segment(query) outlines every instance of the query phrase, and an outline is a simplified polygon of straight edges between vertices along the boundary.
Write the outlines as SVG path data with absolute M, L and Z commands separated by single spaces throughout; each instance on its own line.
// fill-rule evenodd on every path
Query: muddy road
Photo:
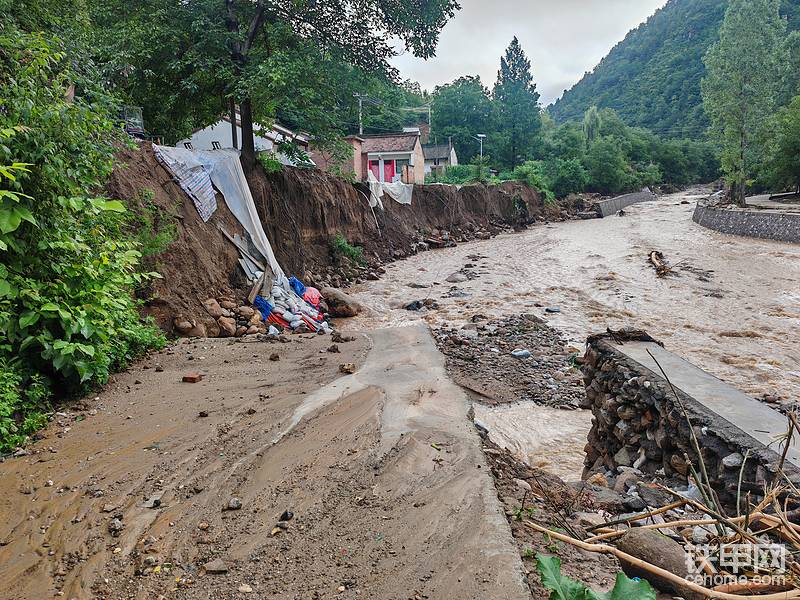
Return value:
M 360 299 L 375 308 L 378 319 L 399 323 L 422 318 L 434 324 L 467 322 L 474 313 L 497 316 L 532 312 L 542 317 L 580 346 L 588 334 L 628 325 L 647 330 L 670 350 L 755 397 L 774 396 L 787 400 L 800 399 L 800 246 L 725 235 L 702 228 L 691 220 L 695 201 L 708 193 L 699 189 L 628 207 L 624 216 L 535 227 L 524 232 L 425 253 L 389 266 L 383 280 L 360 287 Z M 647 259 L 650 250 L 660 250 L 675 268 L 672 276 L 658 279 Z M 395 309 L 426 296 L 437 301 L 439 309 L 422 314 Z M 475 279 L 449 284 L 445 278 L 462 269 Z M 547 307 L 559 309 L 557 313 L 546 312 Z

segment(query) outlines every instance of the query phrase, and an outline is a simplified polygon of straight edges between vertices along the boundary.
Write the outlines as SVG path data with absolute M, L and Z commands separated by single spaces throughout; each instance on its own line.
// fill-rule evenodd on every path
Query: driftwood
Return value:
M 588 543 L 551 530 L 530 521 L 524 521 L 526 526 L 556 540 L 564 542 L 589 552 L 607 554 L 612 555 L 625 562 L 668 581 L 684 590 L 693 592 L 708 598 L 723 600 L 791 600 L 800 598 L 800 590 L 795 590 L 763 595 L 741 595 L 714 590 L 710 590 L 666 570 L 646 562 L 609 545 Z
M 658 277 L 665 277 L 672 271 L 672 267 L 670 267 L 662 253 L 654 250 L 649 253 L 649 261 L 654 268 Z

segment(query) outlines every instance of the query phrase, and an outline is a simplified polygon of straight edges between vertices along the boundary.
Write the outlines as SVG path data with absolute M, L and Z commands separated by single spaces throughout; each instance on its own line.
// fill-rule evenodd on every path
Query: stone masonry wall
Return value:
M 752 210 L 719 208 L 698 203 L 693 216 L 693 220 L 700 225 L 720 232 L 728 234 L 795 243 L 800 243 L 800 213 L 783 212 L 775 210 Z
M 619 351 L 602 335 L 590 338 L 582 366 L 587 397 L 583 408 L 592 408 L 594 419 L 587 443 L 584 476 L 607 469 L 614 470 L 620 466 L 637 468 L 647 475 L 686 480 L 691 471 L 684 455 L 688 456 L 695 468 L 700 468 L 687 421 L 666 380 Z M 775 477 L 779 456 L 678 389 L 678 396 L 685 407 L 694 428 L 712 485 L 724 504 L 735 505 L 739 472 L 746 452 L 751 451 L 745 465 L 742 489 L 758 495 L 763 489 L 763 483 Z M 783 468 L 793 480 L 798 480 L 798 471 L 788 463 Z
M 646 188 L 641 191 L 628 194 L 609 199 L 598 201 L 595 205 L 595 210 L 601 218 L 603 218 L 617 213 L 624 208 L 634 204 L 655 200 L 657 197 L 653 192 Z

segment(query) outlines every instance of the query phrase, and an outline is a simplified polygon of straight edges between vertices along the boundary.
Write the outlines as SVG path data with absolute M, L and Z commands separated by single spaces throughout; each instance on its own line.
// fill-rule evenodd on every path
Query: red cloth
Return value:
M 321 298 L 321 293 L 316 288 L 312 287 L 307 287 L 303 297 L 304 300 L 316 308 L 318 308 L 320 304 Z
M 269 316 L 266 322 L 278 325 L 285 328 L 289 328 L 289 323 L 284 319 L 276 314 L 277 313 L 272 312 Z

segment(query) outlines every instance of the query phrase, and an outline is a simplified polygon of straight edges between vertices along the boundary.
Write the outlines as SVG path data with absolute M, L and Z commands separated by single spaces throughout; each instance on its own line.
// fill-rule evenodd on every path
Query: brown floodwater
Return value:
M 532 312 L 544 318 L 580 348 L 588 335 L 627 325 L 643 329 L 664 343 L 666 348 L 752 396 L 775 395 L 789 401 L 800 399 L 800 245 L 731 236 L 705 229 L 691 221 L 696 200 L 706 194 L 701 188 L 625 208 L 625 215 L 596 220 L 563 222 L 534 227 L 524 232 L 462 244 L 455 248 L 426 252 L 388 266 L 382 280 L 355 287 L 354 293 L 373 313 L 361 319 L 365 326 L 402 324 L 423 318 L 433 325 L 459 325 L 478 312 L 491 317 Z M 539 417 L 517 409 L 503 408 L 490 412 L 498 432 L 509 447 L 531 463 L 548 454 L 547 439 L 535 444 L 536 432 L 547 431 Z M 551 432 L 572 447 L 564 459 L 570 465 L 582 451 L 582 443 L 576 443 L 575 422 L 588 429 L 587 415 L 577 414 Z M 674 275 L 659 279 L 647 259 L 651 250 L 659 250 L 674 268 Z M 437 301 L 440 308 L 427 312 L 404 311 L 405 304 L 428 297 Z M 469 264 L 477 277 L 464 283 L 450 284 L 444 279 Z M 560 309 L 558 313 L 546 313 L 545 307 Z M 512 439 L 514 430 L 520 431 L 517 440 Z
M 626 208 L 626 216 L 537 226 L 522 233 L 501 235 L 490 240 L 469 242 L 454 248 L 426 252 L 388 266 L 382 280 L 354 287 L 355 295 L 375 312 L 363 321 L 398 324 L 422 318 L 434 324 L 460 324 L 478 311 L 489 316 L 536 312 L 580 346 L 589 334 L 626 326 L 642 328 L 684 358 L 755 397 L 767 394 L 800 400 L 800 245 L 726 235 L 697 226 L 691 219 L 695 201 L 704 194 L 698 189 Z M 660 250 L 675 268 L 673 276 L 658 278 L 647 259 L 650 250 Z M 428 297 L 435 299 L 441 308 L 422 314 L 401 309 L 407 302 Z M 470 263 L 479 276 L 465 283 L 449 284 L 444 279 Z M 452 287 L 467 297 L 447 297 Z M 545 307 L 557 307 L 560 313 L 545 313 Z M 427 289 L 411 288 L 407 284 L 430 285 Z

